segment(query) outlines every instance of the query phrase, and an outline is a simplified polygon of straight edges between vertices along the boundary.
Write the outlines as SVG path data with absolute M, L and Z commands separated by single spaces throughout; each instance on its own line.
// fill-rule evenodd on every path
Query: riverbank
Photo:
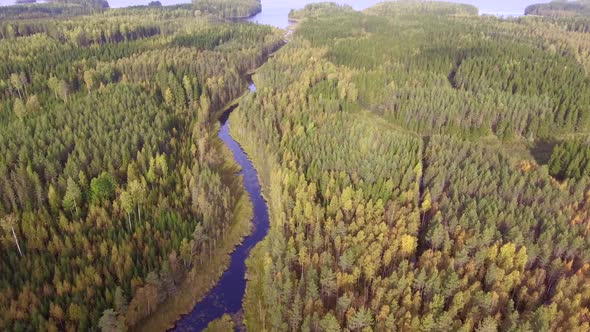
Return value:
M 267 205 L 262 195 L 262 191 L 257 171 L 254 167 L 249 157 L 230 134 L 228 116 L 233 109 L 229 109 L 220 119 L 222 126 L 218 136 L 229 148 L 233 152 L 235 161 L 242 167 L 243 183 L 253 205 L 253 215 L 252 222 L 254 228 L 251 234 L 245 238 L 242 244 L 235 249 L 231 256 L 230 266 L 222 276 L 217 285 L 197 304 L 189 314 L 182 316 L 180 320 L 176 322 L 175 328 L 179 330 L 192 330 L 199 331 L 205 329 L 209 324 L 225 314 L 230 314 L 236 318 L 237 325 L 241 326 L 239 313 L 242 308 L 242 302 L 246 287 L 246 260 L 250 254 L 250 250 L 258 243 L 265 238 L 269 227 L 269 219 Z M 250 86 L 251 90 L 254 91 L 254 86 Z
M 233 213 L 236 219 L 233 224 L 232 228 L 226 237 L 214 251 L 214 255 L 209 262 L 199 264 L 196 260 L 191 271 L 187 273 L 177 290 L 177 294 L 168 298 L 157 307 L 156 311 L 130 330 L 134 331 L 162 331 L 174 328 L 183 316 L 188 316 L 200 302 L 204 300 L 221 281 L 224 273 L 228 271 L 232 263 L 232 255 L 252 233 L 253 227 L 253 206 L 248 191 L 245 187 L 244 180 L 232 183 L 231 192 L 241 193 Z M 240 172 L 241 166 L 235 159 L 234 152 L 225 141 L 222 133 L 225 121 L 228 115 L 251 90 L 245 87 L 244 93 L 223 107 L 213 112 L 212 118 L 217 120 L 217 126 L 216 148 L 223 152 L 224 158 L 227 162 L 222 171 L 224 178 L 234 178 L 236 174 Z M 243 76 L 248 84 L 251 84 L 251 77 L 257 68 L 266 62 L 285 43 L 278 43 L 264 58 L 259 66 L 247 72 Z
M 160 331 L 172 329 L 179 323 L 183 316 L 190 316 L 197 306 L 221 283 L 223 275 L 231 269 L 232 257 L 236 252 L 253 234 L 254 207 L 252 203 L 252 192 L 246 188 L 245 181 L 239 181 L 239 187 L 232 188 L 232 192 L 242 192 L 234 213 L 236 220 L 229 234 L 215 251 L 217 254 L 208 262 L 201 264 L 194 262 L 195 266 L 187 275 L 180 285 L 176 295 L 169 298 L 159 305 L 155 312 L 131 330 L 138 331 Z M 221 122 L 221 127 L 218 128 L 218 148 L 224 153 L 224 159 L 229 163 L 224 168 L 226 174 L 235 174 L 244 170 L 235 156 L 235 147 L 231 148 L 226 136 L 230 133 L 223 134 L 225 122 L 233 109 L 237 107 L 242 99 L 250 93 L 251 89 L 245 89 L 244 93 L 222 108 L 214 112 L 214 118 Z M 251 77 L 256 69 L 245 74 L 247 82 L 251 84 Z M 265 58 L 264 63 L 284 44 L 281 45 Z M 246 257 L 244 257 L 244 271 Z
M 246 255 L 242 260 L 244 272 L 243 282 L 246 289 L 246 280 L 253 279 L 246 276 L 246 260 L 255 262 L 262 252 L 263 245 L 256 245 L 264 242 L 268 228 L 268 216 L 266 216 L 266 224 L 255 226 L 250 220 L 260 224 L 255 219 L 256 209 L 252 204 L 255 199 L 251 188 L 246 188 L 241 196 L 235 212 L 237 219 L 231 231 L 216 251 L 218 255 L 205 264 L 196 265 L 187 276 L 180 286 L 176 296 L 170 298 L 160 305 L 156 311 L 134 330 L 149 331 L 161 331 L 180 326 L 187 327 L 186 323 L 182 323 L 177 317 L 190 321 L 195 314 L 201 314 L 196 308 L 217 292 L 225 273 L 229 273 L 235 262 L 232 262 L 233 257 L 244 243 L 255 235 L 252 231 L 252 227 L 263 226 L 263 233 L 253 245 L 257 249 L 250 252 L 251 246 L 245 250 L 255 258 L 249 259 L 250 255 Z M 250 158 L 254 155 L 260 155 L 241 142 L 234 142 L 239 145 L 239 149 L 244 151 L 249 162 L 256 165 L 253 169 L 255 175 L 260 185 L 258 196 L 267 201 L 264 193 L 269 191 L 268 185 L 270 176 L 268 164 L 263 166 L 263 159 L 256 157 Z M 222 118 L 229 116 L 233 109 L 238 106 L 241 100 L 252 91 L 246 90 L 244 94 L 234 100 L 225 107 L 215 112 L 216 116 L 223 123 L 217 136 L 227 145 L 222 148 L 226 160 L 233 160 L 232 164 L 240 164 L 244 162 L 231 157 L 231 151 L 237 149 L 222 137 L 222 131 L 226 121 Z M 292 22 L 285 34 L 285 44 L 289 40 L 298 22 Z M 248 273 L 253 275 L 254 271 L 248 262 Z M 240 297 L 239 308 L 243 307 L 243 297 Z M 273 57 L 274 51 L 267 58 Z M 248 76 L 252 75 L 255 71 L 251 71 Z M 266 211 L 266 201 L 263 207 Z M 238 191 L 239 187 L 231 191 Z M 260 229 L 253 232 L 259 233 Z M 237 322 L 239 327 L 242 322 Z M 232 132 L 231 136 L 236 137 Z
M 257 244 L 251 251 L 246 261 L 246 288 L 242 304 L 242 322 L 244 330 L 253 331 L 262 331 L 266 329 L 266 319 L 261 299 L 264 295 L 265 252 L 267 254 L 268 234 L 264 239 Z M 230 126 L 230 134 L 240 145 L 257 171 L 258 180 L 261 187 L 261 195 L 267 204 L 269 219 L 269 232 L 272 227 L 271 222 L 279 217 L 274 212 L 281 210 L 274 206 L 279 202 L 273 202 L 271 197 L 280 197 L 280 192 L 271 192 L 274 188 L 271 181 L 273 169 L 275 169 L 276 161 L 271 157 L 272 153 L 267 152 L 264 147 L 258 144 L 253 139 L 242 127 L 236 126 Z M 290 20 L 290 23 L 286 30 L 285 37 L 285 43 L 291 40 L 301 21 L 302 20 Z M 230 114 L 230 122 L 233 118 Z M 240 112 L 239 108 L 235 111 Z M 254 76 L 252 80 L 254 83 Z
M 182 282 L 177 291 L 176 295 L 170 297 L 158 306 L 157 310 L 131 330 L 140 331 L 154 332 L 165 331 L 173 328 L 180 317 L 187 314 L 216 286 L 224 272 L 229 268 L 231 260 L 231 255 L 234 251 L 252 231 L 252 225 L 253 207 L 247 192 L 242 185 L 242 192 L 235 209 L 233 226 L 221 243 L 215 250 L 216 254 L 209 260 L 200 264 L 195 258 L 194 266 Z M 222 144 L 225 159 L 233 161 L 229 148 Z M 236 162 L 228 162 L 227 168 L 235 171 L 239 169 Z
M 264 287 L 263 279 L 264 273 L 264 253 L 268 251 L 266 250 L 267 242 L 267 236 L 250 251 L 250 255 L 246 261 L 246 288 L 243 300 L 242 311 L 243 309 L 243 323 L 247 330 L 252 331 L 264 331 L 265 321 L 264 313 L 261 306 L 260 300 L 264 293 L 263 289 Z M 263 147 L 255 144 L 246 133 L 240 131 L 237 126 L 230 127 L 230 133 L 240 145 L 247 155 L 254 166 L 258 171 L 258 178 L 261 185 L 261 195 L 267 203 L 269 218 L 269 231 L 270 229 L 270 220 L 275 220 L 273 205 L 271 199 L 271 174 L 273 161 L 268 158 L 269 154 L 267 154 Z

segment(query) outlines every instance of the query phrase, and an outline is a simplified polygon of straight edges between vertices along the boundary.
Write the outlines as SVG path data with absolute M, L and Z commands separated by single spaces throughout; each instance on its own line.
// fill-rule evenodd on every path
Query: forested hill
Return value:
M 107 0 L 49 0 L 48 3 L 62 4 L 66 4 L 79 5 L 85 7 L 90 7 L 98 9 L 104 9 L 109 8 L 109 4 L 108 4 Z
M 196 12 L 200 14 L 211 14 L 219 17 L 231 19 L 234 18 L 243 18 L 252 16 L 260 12 L 262 7 L 261 6 L 260 0 L 195 0 L 193 1 Z
M 288 16 L 290 20 L 300 20 L 304 18 L 310 18 L 329 13 L 333 13 L 336 11 L 349 11 L 353 10 L 351 6 L 347 5 L 340 5 L 336 3 L 332 2 L 320 2 L 306 5 L 303 9 L 291 9 Z
M 569 1 L 561 0 L 553 1 L 549 3 L 529 5 L 525 10 L 525 15 L 535 15 L 553 17 L 560 17 L 585 16 L 590 16 L 590 1 L 586 0 Z
M 590 80 L 586 73 L 590 68 L 588 33 L 579 32 L 571 33 L 534 18 L 503 21 L 488 17 L 479 18 L 474 7 L 444 3 L 421 3 L 403 2 L 395 5 L 385 3 L 368 9 L 366 14 L 340 9 L 320 18 L 310 18 L 298 31 L 314 47 L 327 49 L 327 58 L 335 65 L 348 71 L 358 82 L 353 82 L 358 92 L 358 103 L 405 128 L 426 134 L 455 134 L 467 137 L 482 137 L 492 134 L 506 140 L 517 138 L 532 139 L 558 133 L 590 131 Z M 326 19 L 328 15 L 339 19 Z
M 82 15 L 87 15 L 101 12 L 109 8 L 108 0 L 52 0 L 45 3 L 22 4 L 11 6 L 0 6 L 0 19 L 4 19 L 13 20 L 18 19 L 22 20 L 55 17 L 72 17 Z M 261 11 L 261 5 L 260 0 L 194 0 L 192 5 L 195 16 L 210 15 L 219 18 L 228 19 L 243 18 L 253 16 Z M 179 8 L 188 9 L 190 4 L 185 5 L 169 6 L 169 8 Z M 158 7 L 156 2 L 149 2 L 151 7 Z
M 588 33 L 564 29 L 553 19 L 526 17 L 506 20 L 476 15 L 473 7 L 441 3 L 385 3 L 359 13 L 343 7 L 310 7 L 295 13 L 301 20 L 292 40 L 254 75 L 257 91 L 242 102 L 231 118 L 231 130 L 252 156 L 265 184 L 272 224 L 267 239 L 255 249 L 248 263 L 250 279 L 244 304 L 246 327 L 253 331 L 544 331 L 567 330 L 586 331 L 590 330 L 590 179 L 587 174 L 554 161 L 551 168 L 533 156 L 540 141 L 580 135 L 590 129 L 590 84 L 588 76 Z M 590 165 L 585 145 L 558 146 L 556 159 L 584 169 Z
M 64 16 L 73 16 L 90 14 L 100 12 L 110 7 L 106 0 L 52 0 L 45 3 L 28 3 L 11 6 L 0 6 L 0 19 L 8 20 L 23 19 L 34 19 Z
M 216 112 L 248 90 L 244 74 L 260 65 L 268 55 L 282 43 L 282 33 L 269 27 L 250 24 L 226 24 L 195 17 L 192 7 L 153 8 L 140 8 L 108 10 L 99 14 L 62 18 L 0 21 L 0 252 L 0 331 L 56 331 L 119 330 L 133 326 L 155 310 L 166 298 L 178 294 L 181 283 L 189 274 L 202 295 L 218 276 L 212 272 L 220 269 L 219 251 L 222 246 L 233 247 L 240 239 L 226 240 L 238 222 L 247 223 L 248 205 L 237 167 L 217 135 Z

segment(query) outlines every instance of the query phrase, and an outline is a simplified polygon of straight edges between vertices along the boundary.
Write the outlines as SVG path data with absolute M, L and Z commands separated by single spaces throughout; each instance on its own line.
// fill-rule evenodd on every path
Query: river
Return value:
M 209 323 L 225 314 L 235 314 L 241 311 L 246 284 L 245 276 L 246 270 L 245 262 L 251 249 L 266 236 L 269 226 L 268 208 L 261 194 L 261 188 L 256 170 L 241 147 L 229 134 L 229 115 L 237 106 L 229 110 L 220 118 L 221 126 L 218 136 L 231 150 L 237 163 L 242 167 L 241 173 L 244 178 L 244 184 L 254 207 L 253 224 L 253 231 L 236 249 L 231 256 L 230 266 L 222 276 L 218 284 L 187 314 L 182 316 L 171 331 L 202 331 Z M 262 0 L 262 12 L 248 19 L 249 22 L 270 25 L 285 29 L 289 25 L 288 14 L 291 8 L 302 8 L 304 4 L 318 1 L 298 0 Z M 508 0 L 484 1 L 480 0 L 466 0 L 461 2 L 475 4 L 480 8 L 480 13 L 511 16 L 522 15 L 526 6 L 532 3 L 537 3 L 542 1 Z M 351 0 L 341 0 L 337 2 L 348 4 L 357 10 L 362 10 L 382 1 L 376 0 L 355 1 Z M 257 90 L 253 82 L 249 86 L 251 94 Z
M 217 284 L 188 314 L 184 315 L 177 321 L 173 331 L 201 331 L 211 322 L 226 313 L 233 314 L 238 313 L 241 309 L 246 283 L 245 277 L 246 267 L 245 262 L 251 249 L 266 236 L 269 226 L 269 219 L 267 206 L 261 194 L 261 188 L 256 170 L 241 147 L 229 134 L 229 115 L 235 107 L 225 113 L 220 119 L 221 126 L 218 136 L 231 150 L 236 161 L 242 168 L 241 173 L 245 187 L 253 204 L 253 232 L 232 252 L 230 265 Z M 291 8 L 302 8 L 305 4 L 319 1 L 305 0 L 262 0 L 262 12 L 248 19 L 250 22 L 275 26 L 283 29 L 288 26 L 288 14 Z M 545 0 L 466 0 L 458 1 L 450 0 L 454 2 L 459 2 L 472 4 L 480 8 L 480 13 L 507 16 L 515 16 L 522 15 L 526 6 L 534 3 L 549 2 Z M 362 10 L 382 1 L 378 0 L 335 0 L 339 3 L 351 5 L 355 10 Z M 109 4 L 113 8 L 147 4 L 150 0 L 109 0 Z M 184 0 L 160 0 L 162 4 L 169 5 L 189 2 Z M 9 5 L 14 4 L 14 0 L 0 0 L 0 5 Z M 251 92 L 255 92 L 256 87 L 252 82 L 249 87 Z
M 224 113 L 219 119 L 221 126 L 218 136 L 228 147 L 232 152 L 235 160 L 242 168 L 240 173 L 243 177 L 243 182 L 253 205 L 253 230 L 235 250 L 232 254 L 230 265 L 216 286 L 193 308 L 191 312 L 181 317 L 172 331 L 201 331 L 212 321 L 226 313 L 233 314 L 238 313 L 241 309 L 246 283 L 245 277 L 246 267 L 245 263 L 251 249 L 266 236 L 269 226 L 269 219 L 267 206 L 261 192 L 261 188 L 256 170 L 246 154 L 235 140 L 229 134 L 229 114 L 238 106 L 234 106 Z M 249 84 L 250 92 L 255 92 L 256 88 L 253 82 Z

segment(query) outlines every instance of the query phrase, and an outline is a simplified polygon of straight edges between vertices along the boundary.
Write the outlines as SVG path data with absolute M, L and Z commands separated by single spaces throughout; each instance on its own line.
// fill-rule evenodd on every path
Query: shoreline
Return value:
M 227 241 L 221 244 L 219 249 L 221 253 L 208 262 L 194 267 L 187 272 L 175 295 L 160 303 L 155 311 L 139 323 L 129 328 L 132 331 L 167 331 L 175 327 L 178 320 L 183 316 L 189 314 L 192 310 L 218 283 L 230 266 L 232 253 L 236 250 L 253 231 L 253 206 L 245 187 L 241 186 L 243 190 L 238 200 L 235 213 L 238 217 L 242 213 L 238 210 L 245 205 L 247 214 L 234 223 Z M 248 88 L 244 93 L 214 113 L 215 121 L 219 121 L 224 114 L 239 105 L 240 100 L 250 92 Z M 218 136 L 226 159 L 231 160 L 231 164 L 241 167 L 234 159 L 231 151 Z M 207 280 L 213 274 L 213 281 L 204 288 L 200 287 L 203 280 Z M 219 135 L 220 126 L 217 133 Z
M 247 238 L 253 234 L 254 226 L 253 222 L 254 214 L 253 203 L 245 186 L 242 182 L 242 193 L 236 206 L 236 214 L 240 219 L 234 225 L 227 241 L 222 244 L 218 251 L 222 253 L 207 263 L 194 267 L 187 274 L 179 287 L 177 294 L 167 299 L 159 305 L 155 312 L 148 316 L 137 325 L 130 328 L 131 331 L 159 331 L 172 329 L 183 316 L 190 314 L 195 307 L 218 285 L 224 273 L 229 270 L 231 263 L 231 257 L 235 251 Z M 214 118 L 219 122 L 225 115 L 229 116 L 234 109 L 239 106 L 240 101 L 251 92 L 247 87 L 244 93 L 213 113 Z M 263 64 L 246 73 L 244 77 L 248 84 L 252 83 L 251 76 L 277 51 L 285 44 L 283 44 L 265 57 Z M 223 152 L 232 164 L 241 167 L 235 159 L 231 150 L 222 139 L 217 136 L 223 146 Z M 230 135 L 245 153 L 249 161 L 255 166 L 254 161 L 242 144 L 232 135 L 230 125 Z M 258 180 L 261 185 L 261 193 L 264 192 L 264 185 L 257 167 L 254 166 Z M 246 204 L 247 215 L 241 216 L 240 208 L 244 208 Z M 202 287 L 202 280 L 211 280 L 206 287 Z M 262 198 L 266 204 L 267 199 L 263 193 Z M 217 133 L 221 130 L 221 125 Z
M 260 293 L 261 286 L 261 270 L 259 266 L 262 261 L 263 264 L 263 249 L 267 246 L 268 234 L 272 228 L 273 212 L 272 203 L 269 199 L 271 190 L 270 185 L 260 171 L 261 170 L 269 172 L 268 177 L 272 171 L 271 165 L 260 158 L 256 152 L 256 147 L 244 141 L 249 139 L 247 137 L 243 137 L 235 132 L 238 129 L 234 129 L 233 135 L 230 127 L 230 132 L 238 144 L 243 148 L 251 162 L 257 170 L 257 174 L 261 189 L 261 195 L 267 206 L 269 217 L 269 226 L 267 235 L 251 249 L 250 253 L 246 260 L 246 287 L 242 303 L 242 324 L 245 330 L 248 330 L 248 326 L 252 324 L 248 319 L 252 311 L 247 308 L 248 304 L 254 302 L 259 298 L 255 295 Z M 252 306 L 256 311 L 257 309 L 253 304 Z M 255 324 L 260 323 L 257 319 Z M 241 138 L 239 141 L 237 137 Z
M 253 231 L 253 206 L 248 193 L 242 183 L 242 190 L 235 207 L 234 214 L 236 219 L 229 234 L 220 246 L 216 249 L 217 255 L 212 256 L 211 260 L 195 266 L 187 272 L 175 295 L 168 298 L 163 302 L 159 304 L 156 310 L 138 324 L 130 328 L 131 331 L 158 331 L 169 330 L 175 327 L 178 320 L 183 316 L 189 314 L 193 309 L 218 283 L 222 276 L 228 269 L 231 263 L 231 255 Z M 232 167 L 241 167 L 233 158 L 232 152 L 217 135 L 222 147 L 224 156 L 228 159 L 227 163 Z M 221 114 L 235 105 L 243 96 L 242 95 L 223 108 Z

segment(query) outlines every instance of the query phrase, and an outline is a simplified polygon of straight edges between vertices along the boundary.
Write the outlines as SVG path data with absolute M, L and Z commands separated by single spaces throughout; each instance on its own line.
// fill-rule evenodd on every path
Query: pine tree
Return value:
M 68 177 L 66 192 L 63 198 L 62 203 L 65 210 L 70 211 L 75 211 L 76 215 L 78 214 L 80 205 L 82 200 L 82 194 L 80 189 L 78 185 L 75 181 Z
M 22 257 L 24 256 L 18 240 L 18 238 L 15 231 L 15 228 L 17 224 L 17 218 L 14 214 L 10 214 L 1 218 L 0 221 L 1 226 L 6 230 L 9 230 L 11 234 L 14 239 L 18 251 L 20 256 Z

